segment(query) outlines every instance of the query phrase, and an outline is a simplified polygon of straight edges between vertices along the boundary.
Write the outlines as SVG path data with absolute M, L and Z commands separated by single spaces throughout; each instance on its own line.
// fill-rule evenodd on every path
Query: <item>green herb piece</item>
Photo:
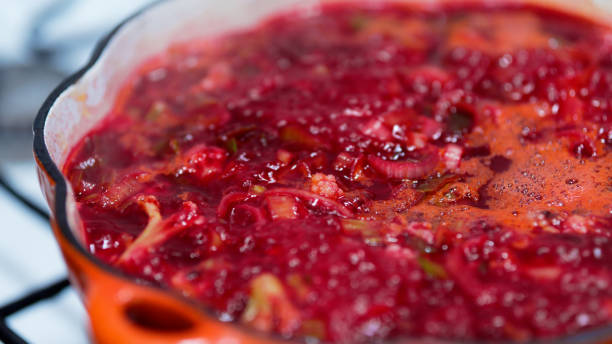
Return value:
M 351 28 L 355 31 L 361 31 L 366 25 L 368 21 L 367 17 L 360 14 L 357 14 L 350 18 L 350 19 L 349 23 Z
M 168 144 L 169 146 L 173 151 L 176 155 L 180 154 L 180 145 L 177 139 L 171 139 Z
M 444 174 L 444 175 L 437 177 L 427 179 L 417 185 L 416 189 L 420 191 L 427 192 L 433 192 L 438 190 L 447 184 L 457 179 L 459 176 L 452 174 Z
M 237 153 L 238 149 L 238 146 L 237 141 L 235 137 L 233 137 L 226 142 L 226 147 L 229 152 L 233 155 Z
M 418 262 L 421 267 L 425 272 L 425 273 L 431 277 L 439 279 L 447 279 L 448 276 L 443 266 L 428 259 L 422 256 L 418 258 Z
M 352 233 L 359 234 L 363 237 L 365 242 L 369 245 L 374 246 L 381 244 L 383 240 L 381 232 L 381 223 L 374 221 L 363 220 L 357 219 L 342 219 L 341 221 L 343 229 L 346 233 Z
M 295 125 L 288 125 L 280 129 L 279 134 L 280 139 L 284 142 L 289 144 L 293 144 L 311 149 L 324 148 L 325 144 L 317 137 L 309 132 L 305 129 L 299 126 Z

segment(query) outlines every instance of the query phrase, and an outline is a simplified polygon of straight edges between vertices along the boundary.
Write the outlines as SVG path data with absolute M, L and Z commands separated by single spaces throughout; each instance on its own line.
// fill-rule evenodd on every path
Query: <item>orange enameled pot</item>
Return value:
M 298 7 L 302 11 L 313 9 L 321 3 L 339 0 L 225 0 L 221 2 L 210 0 L 177 0 L 158 2 L 124 21 L 99 43 L 87 65 L 56 88 L 40 109 L 34 125 L 34 150 L 42 189 L 51 210 L 51 221 L 54 232 L 69 269 L 71 282 L 79 292 L 90 317 L 92 338 L 99 343 L 254 343 L 287 342 L 280 338 L 262 334 L 237 324 L 224 323 L 214 318 L 213 313 L 171 291 L 139 284 L 118 270 L 99 261 L 84 247 L 73 194 L 61 170 L 72 147 L 107 114 L 116 97 L 125 78 L 148 57 L 164 51 L 175 44 L 195 39 L 200 39 L 251 26 L 271 15 Z M 579 14 L 600 22 L 609 22 L 605 10 L 586 0 L 480 0 L 485 3 L 497 2 L 534 3 Z M 612 325 L 555 341 L 570 343 L 612 343 Z M 453 0 L 394 0 L 417 6 L 430 6 Z M 435 342 L 428 339 L 403 339 L 398 342 Z M 340 0 L 344 2 L 381 2 L 386 0 Z M 608 0 L 601 2 L 612 8 Z

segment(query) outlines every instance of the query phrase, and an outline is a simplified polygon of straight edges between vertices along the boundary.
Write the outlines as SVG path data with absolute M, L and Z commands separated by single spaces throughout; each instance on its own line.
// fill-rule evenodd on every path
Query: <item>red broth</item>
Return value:
M 177 290 L 215 310 L 219 318 L 288 337 L 337 342 L 364 342 L 408 336 L 454 339 L 524 340 L 562 336 L 611 323 L 612 316 L 612 154 L 612 30 L 566 15 L 529 7 L 443 7 L 425 11 L 402 7 L 362 8 L 354 6 L 331 6 L 305 18 L 291 13 L 273 18 L 252 30 L 175 48 L 151 60 L 131 77 L 108 119 L 81 141 L 64 168 L 76 195 L 89 251 L 96 256 L 143 282 Z

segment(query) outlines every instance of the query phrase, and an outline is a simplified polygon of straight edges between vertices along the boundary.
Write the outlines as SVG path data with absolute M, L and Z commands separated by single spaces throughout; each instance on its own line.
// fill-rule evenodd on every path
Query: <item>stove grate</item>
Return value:
M 52 298 L 69 286 L 69 281 L 65 278 L 62 279 L 42 288 L 29 293 L 7 304 L 0 307 L 0 342 L 7 344 L 27 344 L 27 341 L 10 328 L 7 321 L 8 317 L 26 308 L 43 301 Z M 48 212 L 39 207 L 19 192 L 0 174 L 0 189 L 4 189 L 8 193 L 14 197 L 16 201 L 22 204 L 34 213 L 48 221 L 49 217 Z

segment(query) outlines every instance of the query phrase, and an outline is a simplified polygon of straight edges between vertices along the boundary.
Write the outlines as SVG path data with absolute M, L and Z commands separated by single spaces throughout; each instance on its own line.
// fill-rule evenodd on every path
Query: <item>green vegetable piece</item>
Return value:
M 352 16 L 349 23 L 351 28 L 355 31 L 361 31 L 366 25 L 368 21 L 368 18 L 360 14 L 359 14 Z
M 376 225 L 375 227 L 376 222 L 364 220 L 356 219 L 342 219 L 342 225 L 344 230 L 348 232 L 352 232 L 359 233 L 365 236 L 375 236 L 379 234 Z
M 382 243 L 383 239 L 381 231 L 381 226 L 379 222 L 366 220 L 354 219 L 342 219 L 341 221 L 343 229 L 346 233 L 351 233 L 360 234 L 364 240 L 367 244 L 372 246 L 376 246 Z
M 318 138 L 307 131 L 303 128 L 299 126 L 295 125 L 288 125 L 280 129 L 279 135 L 281 140 L 286 143 L 293 144 L 310 149 L 325 148 L 326 145 Z
M 169 141 L 169 145 L 171 149 L 172 149 L 175 154 L 180 154 L 180 145 L 177 139 L 172 139 Z
M 428 259 L 422 256 L 418 258 L 418 262 L 421 267 L 425 272 L 425 273 L 431 277 L 439 279 L 447 279 L 448 277 L 447 273 L 443 266 Z
M 438 190 L 447 184 L 457 179 L 459 176 L 452 174 L 446 174 L 438 177 L 427 179 L 417 185 L 416 189 L 420 191 L 426 192 L 434 192 Z
M 237 141 L 235 137 L 233 137 L 226 142 L 226 147 L 228 151 L 229 152 L 233 155 L 237 153 L 238 149 L 238 146 Z
M 283 334 L 289 334 L 296 330 L 300 325 L 300 313 L 290 301 L 282 283 L 277 277 L 269 273 L 264 273 L 251 280 L 250 285 L 250 296 L 246 308 L 241 317 L 241 322 L 249 325 L 261 331 L 270 331 L 276 328 Z

